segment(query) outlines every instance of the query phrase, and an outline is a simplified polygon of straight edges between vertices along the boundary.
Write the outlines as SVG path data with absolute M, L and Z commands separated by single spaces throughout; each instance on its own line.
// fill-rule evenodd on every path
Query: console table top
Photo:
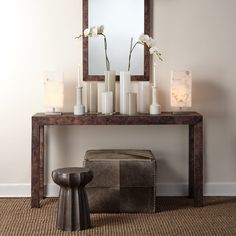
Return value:
M 170 124 L 181 124 L 192 125 L 202 121 L 203 118 L 202 115 L 196 112 L 185 112 L 180 114 L 176 113 L 168 112 L 163 112 L 159 115 L 139 114 L 133 116 L 123 115 L 116 113 L 112 115 L 104 115 L 99 113 L 97 114 L 86 114 L 82 116 L 77 116 L 72 113 L 63 113 L 60 115 L 51 115 L 43 113 L 38 113 L 32 116 L 32 121 L 37 123 L 40 125 L 147 125 Z

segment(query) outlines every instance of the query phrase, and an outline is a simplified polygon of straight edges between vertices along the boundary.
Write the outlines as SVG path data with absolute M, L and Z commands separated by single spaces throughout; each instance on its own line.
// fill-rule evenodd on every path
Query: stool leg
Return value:
M 86 229 L 91 227 L 90 216 L 89 212 L 87 196 L 85 191 L 84 188 L 80 189 L 76 188 L 67 188 L 61 187 L 59 197 L 58 207 L 57 220 L 57 228 L 61 230 L 68 231 L 77 231 Z
M 79 191 L 79 199 L 80 219 L 81 227 L 84 229 L 90 228 L 91 227 L 90 214 L 89 208 L 87 195 L 85 189 L 83 188 L 82 187 Z

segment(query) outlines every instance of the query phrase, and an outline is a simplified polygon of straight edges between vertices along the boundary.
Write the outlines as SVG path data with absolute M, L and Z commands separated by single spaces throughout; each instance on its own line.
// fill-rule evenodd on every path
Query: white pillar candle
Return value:
M 77 87 L 76 90 L 76 105 L 82 105 L 82 89 L 84 88 L 80 87 Z
M 90 113 L 96 113 L 97 111 L 97 82 L 88 82 L 87 85 L 87 112 Z
M 109 91 L 113 92 L 113 111 L 115 112 L 116 96 L 116 71 L 112 70 L 110 71 L 105 71 L 105 91 L 107 92 Z
M 120 114 L 126 114 L 126 110 L 127 98 L 126 94 L 129 92 L 130 92 L 131 86 L 131 79 L 130 72 L 120 72 Z
M 78 68 L 78 74 L 77 77 L 78 75 L 77 81 L 78 79 L 78 87 L 81 87 L 81 67 L 79 63 Z
M 105 92 L 105 83 L 99 82 L 97 83 L 98 91 L 97 93 L 98 97 L 98 106 L 97 111 L 101 113 L 102 111 L 102 93 Z
M 102 114 L 112 114 L 113 112 L 113 93 L 111 92 L 103 92 L 102 95 Z
M 154 85 L 152 86 L 157 87 L 157 83 L 156 72 L 156 64 L 154 61 L 153 66 L 153 79 Z
M 157 96 L 158 94 L 157 87 L 153 86 L 152 89 L 152 104 L 157 104 Z
M 150 87 L 150 83 L 146 81 L 140 81 L 142 82 L 138 82 L 139 87 L 138 88 L 138 112 L 143 113 L 147 113 L 149 112 L 149 108 L 151 101 L 150 103 L 151 98 L 150 93 L 151 95 Z
M 127 99 L 126 114 L 132 116 L 137 114 L 137 94 L 135 93 L 127 93 L 126 95 Z

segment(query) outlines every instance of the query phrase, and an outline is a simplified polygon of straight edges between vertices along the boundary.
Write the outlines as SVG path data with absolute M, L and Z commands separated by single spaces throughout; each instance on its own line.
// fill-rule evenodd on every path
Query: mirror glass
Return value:
M 111 70 L 116 70 L 118 76 L 120 71 L 128 71 L 128 60 L 131 37 L 134 37 L 134 43 L 138 40 L 139 36 L 144 32 L 144 0 L 88 0 L 88 24 L 90 27 L 95 26 L 104 25 L 104 34 L 106 35 L 108 44 L 108 55 L 110 62 Z M 88 45 L 88 71 L 89 75 L 103 75 L 106 68 L 103 36 L 89 38 Z M 131 75 L 144 75 L 144 49 L 142 45 L 138 45 L 132 55 L 131 66 Z

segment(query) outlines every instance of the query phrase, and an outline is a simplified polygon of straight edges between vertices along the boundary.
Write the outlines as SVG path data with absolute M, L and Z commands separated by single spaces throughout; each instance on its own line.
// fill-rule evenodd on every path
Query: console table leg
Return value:
M 37 122 L 36 120 L 32 119 L 32 151 L 31 156 L 32 154 L 31 161 L 31 172 L 32 170 L 31 177 L 31 207 L 34 208 L 39 208 L 40 206 L 40 127 Z
M 40 126 L 40 197 L 41 199 L 44 198 L 44 191 L 45 193 L 44 188 L 44 126 Z
M 201 122 L 203 121 L 199 122 L 193 126 L 191 131 L 193 138 L 192 142 L 192 146 L 191 153 L 192 151 L 191 158 L 193 163 L 191 164 L 191 168 L 189 169 L 193 169 L 191 180 L 192 182 L 193 180 L 193 188 L 191 189 L 190 194 L 192 194 L 191 191 L 193 191 L 194 203 L 194 207 L 199 207 L 203 206 L 203 122 Z
M 192 198 L 193 198 L 194 189 L 194 127 L 193 125 L 189 125 L 189 187 L 189 197 Z

